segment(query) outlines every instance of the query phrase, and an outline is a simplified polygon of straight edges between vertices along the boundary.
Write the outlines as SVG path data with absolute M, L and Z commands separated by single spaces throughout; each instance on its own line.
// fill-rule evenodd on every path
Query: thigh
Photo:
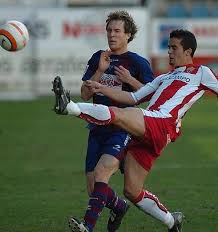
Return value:
M 120 154 L 126 146 L 130 140 L 130 135 L 126 132 L 120 129 L 112 132 L 108 132 L 101 144 L 101 153 L 110 155 L 120 160 Z
M 114 129 L 109 129 L 105 131 L 107 133 L 105 133 L 103 141 L 101 143 L 101 148 L 100 150 L 101 154 L 105 154 L 115 158 L 121 162 L 122 162 L 123 157 L 122 153 L 126 146 L 130 140 L 130 135 L 126 132 L 118 128 L 117 129 L 113 128 Z M 123 165 L 120 165 L 120 170 L 122 174 L 123 172 Z
M 153 144 L 152 139 L 146 135 L 144 138 L 144 140 L 135 138 L 135 137 L 131 140 L 126 149 L 134 158 L 145 170 L 149 172 L 150 171 L 159 155 L 159 154 L 156 153 Z
M 145 128 L 144 117 L 143 112 L 138 108 L 129 107 L 127 108 L 123 108 L 111 107 L 115 114 L 115 118 L 113 123 L 126 131 L 131 134 L 135 136 L 139 137 L 143 136 L 145 132 Z
M 120 154 L 127 144 L 130 138 L 128 134 L 128 133 L 119 129 L 114 131 L 109 128 L 108 130 L 104 130 L 104 133 L 98 133 L 91 131 L 89 135 L 88 146 L 86 160 L 86 173 L 90 172 L 94 172 L 95 177 L 99 180 L 99 178 L 106 178 L 106 179 L 117 170 L 117 166 L 119 167 Z M 102 170 L 102 174 L 101 176 L 101 172 Z

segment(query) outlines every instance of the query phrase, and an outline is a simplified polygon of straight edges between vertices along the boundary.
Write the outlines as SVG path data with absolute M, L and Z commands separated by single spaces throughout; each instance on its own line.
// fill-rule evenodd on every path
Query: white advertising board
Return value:
M 195 34 L 198 44 L 196 55 L 217 55 L 218 49 L 218 27 L 217 20 L 213 19 L 186 19 L 188 20 L 180 19 L 159 19 L 154 19 L 152 29 L 152 50 L 151 55 L 167 55 L 167 49 L 169 34 L 171 30 L 183 28 L 183 29 L 187 29 L 191 31 Z
M 105 21 L 108 14 L 112 11 L 118 10 L 118 8 L 82 8 L 69 9 L 60 8 L 48 9 L 50 8 L 18 9 L 5 8 L 0 10 L 0 21 L 4 21 L 9 19 L 22 20 L 27 26 L 30 33 L 30 41 L 27 47 L 20 52 L 14 53 L 9 53 L 1 49 L 0 72 L 0 89 L 9 92 L 19 91 L 24 93 L 25 85 L 28 85 L 28 89 L 33 91 L 39 95 L 45 95 L 52 94 L 51 89 L 51 82 L 57 74 L 62 77 L 66 88 L 70 89 L 72 94 L 80 94 L 81 79 L 88 61 L 93 53 L 101 49 L 108 49 L 105 30 Z M 145 9 L 139 8 L 129 8 L 128 11 L 134 18 L 139 29 L 135 39 L 129 44 L 129 50 L 136 52 L 143 56 L 148 57 L 147 45 L 146 44 L 148 36 L 148 23 L 149 17 Z
M 63 10 L 57 9 L 45 10 L 38 12 L 38 19 L 47 27 L 47 34 L 46 38 L 38 39 L 38 49 L 37 54 L 40 64 L 39 68 L 40 78 L 40 90 L 42 94 L 46 93 L 48 91 L 51 79 L 57 75 L 63 76 L 66 87 L 70 89 L 72 93 L 78 94 L 80 92 L 81 78 L 84 72 L 86 65 L 92 54 L 98 50 L 108 48 L 107 43 L 105 27 L 105 23 L 106 17 L 110 11 L 118 10 L 116 9 L 88 8 L 75 8 L 73 9 Z M 148 16 L 144 9 L 132 8 L 128 10 L 135 20 L 139 28 L 139 31 L 136 38 L 129 44 L 129 49 L 142 55 L 147 56 L 146 40 L 147 32 L 146 34 L 147 29 L 146 24 L 148 20 Z

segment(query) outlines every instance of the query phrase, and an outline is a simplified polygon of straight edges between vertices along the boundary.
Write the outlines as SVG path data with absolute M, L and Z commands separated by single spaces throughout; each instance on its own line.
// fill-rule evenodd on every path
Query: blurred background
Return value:
M 129 49 L 136 52 L 150 60 L 155 75 L 168 71 L 167 50 L 167 45 L 169 32 L 173 29 L 178 28 L 185 28 L 194 32 L 198 41 L 198 47 L 195 61 L 201 63 L 205 64 L 212 68 L 218 74 L 218 26 L 217 22 L 218 14 L 218 1 L 214 0 L 203 1 L 195 0 L 192 1 L 184 0 L 177 1 L 173 0 L 98 0 L 0 0 L 0 24 L 10 19 L 20 20 L 28 27 L 30 35 L 30 40 L 26 49 L 17 53 L 10 53 L 0 48 L 1 55 L 0 64 L 0 99 L 30 99 L 45 95 L 50 95 L 51 80 L 57 75 L 63 76 L 67 88 L 71 89 L 71 93 L 75 95 L 79 94 L 81 82 L 81 78 L 88 60 L 95 51 L 101 49 L 107 49 L 107 44 L 105 30 L 105 18 L 109 12 L 118 9 L 126 9 L 134 18 L 139 28 L 139 31 L 135 40 L 130 43 Z
M 218 75 L 218 0 L 205 1 L 187 0 L 149 0 L 145 1 L 135 0 L 0 0 L 0 24 L 8 20 L 17 20 L 23 22 L 28 28 L 30 35 L 30 40 L 26 48 L 16 53 L 4 51 L 0 46 L 0 232 L 69 232 L 67 221 L 70 215 L 82 218 L 87 205 L 87 196 L 84 169 L 88 133 L 85 122 L 76 118 L 57 115 L 53 112 L 54 99 L 51 89 L 51 83 L 56 75 L 60 75 L 67 89 L 71 90 L 72 98 L 77 101 L 82 101 L 79 97 L 82 76 L 87 62 L 94 51 L 101 49 L 107 49 L 107 43 L 105 31 L 105 20 L 108 12 L 120 9 L 126 9 L 134 18 L 139 28 L 137 36 L 130 44 L 129 49 L 136 52 L 150 60 L 155 75 L 168 71 L 167 47 L 169 32 L 176 28 L 185 28 L 194 32 L 198 41 L 198 48 L 194 62 L 208 65 Z M 218 177 L 217 173 L 218 161 L 217 143 L 218 139 L 218 102 L 216 97 L 208 95 L 197 102 L 183 120 L 183 136 L 166 148 L 163 154 L 157 161 L 146 183 L 146 188 L 156 195 L 172 211 L 182 211 L 185 215 L 184 232 L 205 232 L 218 231 Z M 132 206 L 121 226 L 119 232 L 163 232 L 167 229 L 155 220 L 141 212 Z M 123 176 L 118 173 L 112 177 L 111 185 L 122 196 L 123 182 Z M 108 218 L 108 210 L 105 208 L 97 224 L 96 231 L 105 232 Z

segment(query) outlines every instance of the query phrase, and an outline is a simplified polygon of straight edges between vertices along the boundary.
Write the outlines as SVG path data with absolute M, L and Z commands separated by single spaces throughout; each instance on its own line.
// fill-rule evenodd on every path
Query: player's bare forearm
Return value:
M 122 91 L 117 89 L 113 89 L 109 87 L 105 86 L 101 86 L 98 91 L 99 92 L 100 92 L 104 95 L 117 102 L 126 104 L 133 105 L 135 104 L 135 102 L 130 93 L 125 91 Z
M 84 85 L 88 88 L 94 93 L 101 93 L 106 96 L 117 102 L 126 104 L 133 105 L 135 104 L 135 102 L 130 92 L 123 91 L 106 86 L 94 81 L 88 80 L 84 82 Z
M 95 73 L 91 78 L 90 80 L 94 81 L 99 82 L 100 79 L 104 72 L 97 69 Z
M 129 78 L 128 84 L 132 87 L 134 91 L 136 91 L 141 88 L 144 84 L 143 84 L 136 79 L 135 78 L 131 78 L 130 80 Z

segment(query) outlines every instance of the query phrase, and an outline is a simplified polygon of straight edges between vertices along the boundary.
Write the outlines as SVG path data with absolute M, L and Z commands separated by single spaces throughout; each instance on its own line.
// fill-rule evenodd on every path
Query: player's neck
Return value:
M 174 65 L 173 68 L 175 69 L 179 67 L 188 66 L 192 66 L 193 64 L 193 60 L 191 59 L 185 59 L 187 60 L 182 60 L 184 61 Z
M 176 68 L 187 66 L 185 67 L 193 66 L 193 61 L 192 63 L 188 63 L 174 66 L 173 69 L 177 69 Z
M 115 55 L 120 55 L 125 53 L 129 51 L 128 50 L 127 48 L 124 48 L 116 50 L 111 50 L 112 54 Z

